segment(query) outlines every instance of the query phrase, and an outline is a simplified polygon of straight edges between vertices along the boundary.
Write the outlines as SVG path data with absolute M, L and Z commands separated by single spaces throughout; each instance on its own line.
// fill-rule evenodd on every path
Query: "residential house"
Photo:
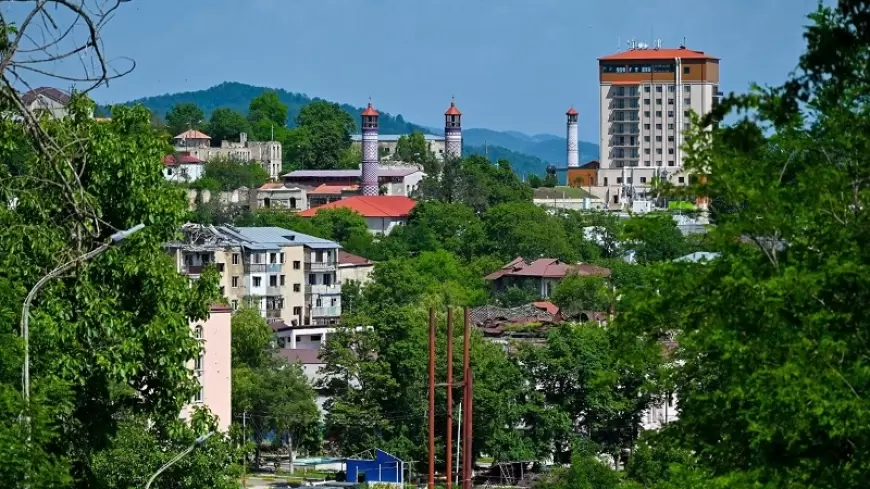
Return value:
M 409 215 L 416 203 L 412 198 L 401 196 L 355 196 L 326 204 L 319 207 L 309 209 L 298 214 L 303 217 L 312 217 L 321 210 L 342 208 L 351 210 L 364 217 L 370 232 L 379 235 L 387 235 L 397 226 L 406 224 Z
M 286 186 L 305 186 L 314 188 L 324 185 L 336 187 L 344 187 L 359 186 L 361 182 L 361 168 L 346 170 L 298 170 L 282 175 Z M 394 196 L 410 196 L 417 188 L 425 175 L 421 166 L 417 165 L 403 165 L 387 166 L 381 165 L 378 170 L 378 181 L 383 195 Z
M 374 262 L 366 258 L 355 255 L 339 249 L 338 256 L 338 275 L 340 283 L 346 285 L 349 281 L 353 281 L 362 285 L 370 281 L 370 277 L 374 267 Z
M 201 322 L 191 322 L 191 332 L 201 345 L 200 355 L 188 365 L 194 373 L 201 387 L 190 403 L 184 406 L 180 414 L 182 419 L 187 419 L 199 408 L 207 408 L 217 419 L 218 426 L 221 432 L 228 432 L 232 419 L 231 404 L 231 366 L 232 362 L 231 343 L 231 308 L 223 306 L 212 306 L 209 318 Z
M 501 291 L 513 286 L 533 286 L 542 298 L 549 298 L 561 280 L 570 275 L 610 277 L 610 270 L 596 265 L 579 263 L 573 264 L 565 263 L 557 259 L 549 258 L 542 258 L 532 261 L 528 261 L 521 257 L 517 257 L 497 271 L 490 274 L 485 277 L 496 291 Z
M 186 183 L 195 181 L 202 177 L 204 173 L 204 162 L 198 158 L 189 154 L 179 153 L 178 154 L 168 155 L 163 160 L 164 165 L 163 174 L 167 181 L 182 183 Z
M 178 271 L 197 279 L 207 265 L 214 264 L 221 276 L 220 282 L 221 292 L 234 310 L 244 304 L 257 308 L 268 321 L 282 321 L 288 325 L 327 324 L 336 323 L 341 314 L 341 287 L 337 280 L 337 253 L 340 248 L 338 243 L 310 236 L 290 230 L 274 227 L 205 226 L 196 224 L 185 224 L 182 229 L 184 240 L 176 243 L 168 243 L 167 247 L 176 260 Z
M 359 185 L 354 184 L 352 185 L 341 184 L 337 185 L 323 184 L 307 192 L 309 205 L 306 209 L 320 206 L 359 194 Z
M 223 158 L 246 162 L 252 161 L 261 164 L 272 179 L 279 178 L 282 165 L 282 144 L 277 141 L 248 141 L 246 133 L 240 133 L 239 142 L 227 141 L 221 141 L 220 147 L 211 147 L 211 137 L 200 131 L 191 129 L 174 137 L 175 152 L 183 153 L 207 162 L 215 158 Z
M 21 100 L 25 107 L 33 114 L 46 113 L 53 119 L 58 119 L 68 116 L 68 111 L 67 107 L 71 98 L 70 94 L 57 88 L 47 87 L 40 87 L 21 94 Z
M 403 135 L 378 134 L 378 148 L 383 159 L 390 160 L 394 159 L 399 139 Z M 443 160 L 445 148 L 445 137 L 440 135 L 424 134 L 424 138 L 427 144 L 430 153 L 438 160 Z M 351 136 L 352 146 L 361 149 L 362 141 L 362 134 L 355 134 Z
M 294 211 L 300 211 L 308 208 L 308 194 L 305 189 L 297 186 L 291 187 L 286 187 L 283 183 L 277 182 L 267 182 L 256 190 L 256 208 L 279 209 Z
M 285 325 L 280 325 L 284 327 L 276 329 L 273 325 L 275 336 L 279 342 L 278 355 L 285 359 L 290 363 L 299 364 L 306 378 L 316 391 L 315 401 L 321 413 L 325 414 L 324 407 L 328 397 L 325 391 L 317 386 L 323 378 L 321 368 L 324 363 L 320 358 L 320 350 L 325 343 L 328 335 L 335 331 L 335 327 L 323 327 L 310 329 L 292 328 Z

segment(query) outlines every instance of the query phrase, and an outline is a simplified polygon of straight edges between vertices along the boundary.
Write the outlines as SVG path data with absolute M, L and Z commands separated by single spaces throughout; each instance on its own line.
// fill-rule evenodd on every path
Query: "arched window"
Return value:
M 202 326 L 196 326 L 194 331 L 194 335 L 196 339 L 201 340 L 203 337 L 203 330 Z

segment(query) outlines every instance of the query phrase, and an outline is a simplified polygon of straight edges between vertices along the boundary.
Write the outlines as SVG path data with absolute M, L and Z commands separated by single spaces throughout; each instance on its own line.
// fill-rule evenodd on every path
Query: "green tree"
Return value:
M 529 186 L 534 189 L 538 188 L 543 186 L 543 180 L 537 175 L 534 174 L 529 176 L 528 181 Z
M 286 127 L 288 119 L 288 107 L 279 98 L 277 92 L 273 91 L 265 91 L 250 102 L 248 115 L 248 119 L 255 125 L 261 122 L 266 121 L 280 127 Z
M 386 239 L 391 247 L 395 242 L 400 242 L 397 248 L 402 253 L 417 253 L 425 251 L 447 250 L 465 260 L 471 260 L 484 246 L 484 234 L 481 220 L 471 207 L 461 203 L 447 203 L 435 201 L 419 201 L 412 211 L 405 226 L 397 227 Z
M 634 251 L 636 260 L 640 263 L 646 263 L 671 260 L 692 252 L 690 245 L 677 227 L 676 222 L 669 214 L 659 213 L 653 213 L 634 217 L 625 222 L 623 226 L 623 239 L 626 243 L 625 247 Z
M 195 188 L 204 188 L 214 191 L 232 191 L 244 187 L 249 189 L 261 187 L 269 178 L 268 172 L 258 162 L 245 162 L 228 158 L 217 157 L 206 163 L 203 177 L 190 185 Z M 212 199 L 218 198 L 215 194 Z
M 498 255 L 505 261 L 521 256 L 531 259 L 542 257 L 574 261 L 576 253 L 570 246 L 565 231 L 557 217 L 552 216 L 543 208 L 528 202 L 515 202 L 495 206 L 488 210 L 482 218 L 487 247 L 491 253 Z
M 361 215 L 352 210 L 345 208 L 324 209 L 317 212 L 311 219 L 311 223 L 318 231 L 318 235 L 339 242 L 351 252 L 364 253 L 371 246 L 372 238 L 365 220 Z
M 410 134 L 401 136 L 398 140 L 394 159 L 404 162 L 422 165 L 426 174 L 438 174 L 440 171 L 440 166 L 423 133 L 419 131 L 415 131 Z
M 206 127 L 206 118 L 204 113 L 196 104 L 190 103 L 178 103 L 173 106 L 166 115 L 165 119 L 168 130 L 173 137 L 180 134 L 189 129 L 201 130 Z
M 231 109 L 225 108 L 217 108 L 211 114 L 207 129 L 213 143 L 217 143 L 221 141 L 233 141 L 238 142 L 241 133 L 251 133 L 251 125 L 244 115 Z
M 578 318 L 581 313 L 590 311 L 599 312 L 608 310 L 611 302 L 611 294 L 606 280 L 601 277 L 572 275 L 563 279 L 556 288 L 551 298 L 552 302 L 559 306 L 561 314 L 571 318 Z
M 483 156 L 473 155 L 464 159 L 446 158 L 443 163 L 441 172 L 427 175 L 418 188 L 419 197 L 428 200 L 438 200 L 446 202 L 461 202 L 471 207 L 477 212 L 483 212 L 490 207 L 505 203 L 523 201 L 532 202 L 532 188 L 522 182 L 512 170 L 508 162 L 503 160 L 494 165 Z
M 327 101 L 317 100 L 307 105 L 300 110 L 296 120 L 297 127 L 293 129 L 288 137 L 288 159 L 300 168 L 319 169 L 332 169 L 339 168 L 343 153 L 351 146 L 351 134 L 357 129 L 354 119 L 338 105 Z
M 94 105 L 79 96 L 70 103 L 71 118 L 41 121 L 40 128 L 52 141 L 49 145 L 10 118 L 0 124 L 0 137 L 6 142 L 0 152 L 0 161 L 11 161 L 15 155 L 24 163 L 14 177 L 5 164 L 0 164 L 0 193 L 4 202 L 16 201 L 14 206 L 0 206 L 0 221 L 5 231 L 0 234 L 0 289 L 3 293 L 0 302 L 0 400 L 0 452 L 5 454 L 1 477 L 9 487 L 19 487 L 27 473 L 30 487 L 105 487 L 98 479 L 97 460 L 119 442 L 114 435 L 131 412 L 154 420 L 174 418 L 196 390 L 196 382 L 185 365 L 199 353 L 199 343 L 190 335 L 189 320 L 203 320 L 218 293 L 216 271 L 210 270 L 193 284 L 176 272 L 174 261 L 164 252 L 164 243 L 174 239 L 187 211 L 184 191 L 166 182 L 162 175 L 162 159 L 169 149 L 152 131 L 147 109 L 113 106 L 111 122 L 96 122 L 88 116 Z M 19 391 L 22 351 L 18 327 L 24 295 L 40 278 L 59 265 L 106 242 L 114 230 L 127 228 L 142 222 L 147 228 L 88 262 L 45 284 L 30 309 L 32 399 L 29 413 L 33 428 L 29 443 L 19 418 L 23 408 Z M 224 464 L 215 463 L 213 478 L 226 474 Z M 163 438 L 156 445 L 158 451 L 171 449 L 171 444 Z M 115 471 L 134 473 L 142 468 L 124 465 Z M 209 479 L 183 487 L 208 487 Z

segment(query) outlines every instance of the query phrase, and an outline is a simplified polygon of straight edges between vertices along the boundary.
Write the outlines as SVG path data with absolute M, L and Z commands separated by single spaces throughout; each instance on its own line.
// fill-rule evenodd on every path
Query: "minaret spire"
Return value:
M 452 98 L 450 106 L 445 113 L 445 156 L 459 158 L 462 154 L 462 139 L 461 118 L 462 114 L 455 104 L 455 98 Z
M 361 171 L 362 195 L 367 196 L 379 196 L 378 168 L 379 162 L 378 132 L 379 122 L 379 114 L 374 108 L 370 100 L 367 107 L 362 113 L 362 140 Z
M 578 112 L 572 105 L 566 114 L 567 118 L 567 150 L 566 163 L 568 168 L 579 168 L 578 128 Z

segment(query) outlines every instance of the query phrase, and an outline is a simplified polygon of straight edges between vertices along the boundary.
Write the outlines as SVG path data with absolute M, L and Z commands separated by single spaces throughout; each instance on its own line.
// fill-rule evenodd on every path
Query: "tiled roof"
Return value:
M 634 49 L 606 56 L 599 58 L 600 61 L 623 61 L 646 60 L 673 60 L 674 58 L 704 60 L 717 60 L 719 59 L 708 55 L 701 51 L 695 51 L 682 47 L 675 49 Z
M 558 306 L 557 306 L 551 302 L 547 301 L 539 301 L 537 302 L 533 302 L 534 306 L 547 312 L 551 314 L 557 314 L 559 310 Z
M 362 113 L 361 116 L 377 117 L 380 115 L 379 114 L 374 108 L 371 102 L 369 102 L 366 108 Z
M 286 359 L 290 363 L 300 363 L 304 365 L 320 365 L 324 363 L 320 358 L 320 350 L 296 349 L 282 348 L 277 351 L 278 355 Z
M 197 130 L 190 129 L 174 137 L 174 139 L 212 139 L 208 135 L 204 133 Z
M 339 249 L 338 256 L 338 261 L 339 265 L 358 266 L 363 266 L 372 265 L 375 263 L 370 260 L 366 258 L 355 255 Z
M 364 217 L 407 217 L 416 204 L 414 200 L 408 197 L 402 196 L 353 196 L 304 211 L 297 214 L 303 217 L 313 217 L 319 211 L 323 209 L 330 209 L 345 208 L 350 209 L 358 213 Z
M 579 113 L 573 105 L 572 105 L 567 112 L 566 115 L 578 115 Z
M 579 167 L 581 169 L 596 169 L 594 170 L 600 169 L 600 165 L 599 161 L 595 160 L 592 160 L 584 164 Z
M 41 87 L 28 91 L 21 95 L 22 102 L 26 105 L 30 105 L 32 103 L 41 95 L 63 105 L 69 104 L 70 99 L 70 95 L 64 91 L 51 87 Z
M 344 192 L 354 192 L 359 189 L 359 185 L 336 185 L 322 184 L 313 190 L 309 191 L 307 195 L 340 195 Z
M 606 268 L 584 263 L 572 264 L 564 263 L 557 259 L 542 258 L 529 262 L 521 257 L 517 257 L 499 270 L 486 276 L 485 280 L 496 280 L 504 276 L 521 277 L 560 278 L 574 274 L 582 276 L 610 276 L 610 270 Z
M 204 162 L 196 157 L 188 154 L 178 154 L 174 155 L 167 155 L 163 161 L 166 166 L 174 166 L 178 164 L 203 164 Z
M 460 110 L 456 107 L 455 102 L 456 101 L 451 101 L 451 103 L 449 107 L 445 113 L 446 117 L 448 115 L 460 115 L 462 114 Z

